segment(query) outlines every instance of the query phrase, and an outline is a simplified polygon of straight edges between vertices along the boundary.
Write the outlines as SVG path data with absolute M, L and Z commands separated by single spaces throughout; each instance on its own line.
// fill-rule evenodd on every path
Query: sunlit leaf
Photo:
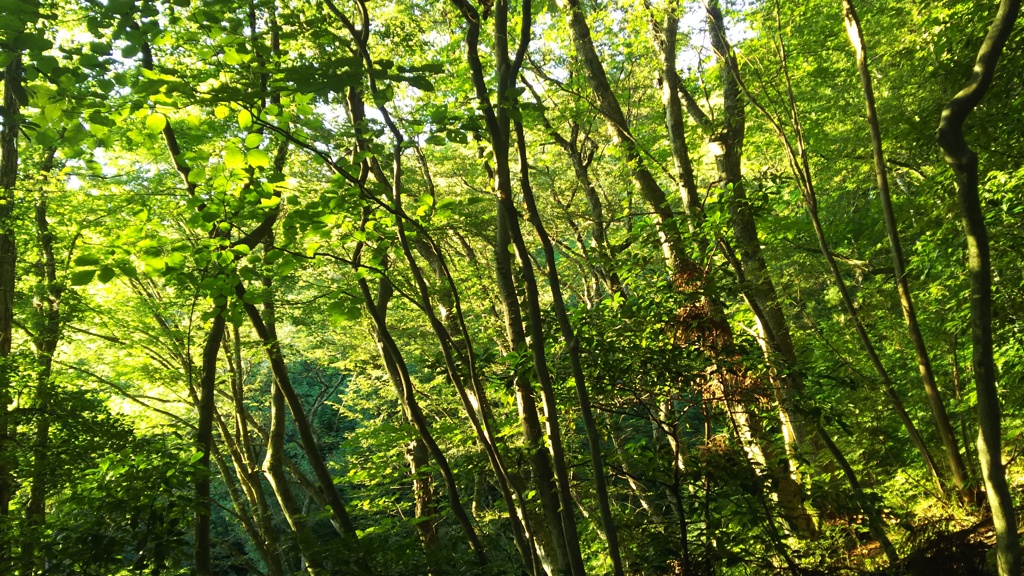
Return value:
M 145 122 L 147 129 L 152 133 L 160 133 L 167 124 L 167 118 L 162 114 L 156 113 L 148 116 Z
M 250 166 L 257 167 L 270 167 L 270 156 L 264 151 L 259 149 L 253 149 L 248 152 L 248 162 Z
M 244 167 L 246 163 L 245 156 L 241 149 L 233 145 L 227 145 L 225 152 L 225 167 L 228 169 L 236 169 Z

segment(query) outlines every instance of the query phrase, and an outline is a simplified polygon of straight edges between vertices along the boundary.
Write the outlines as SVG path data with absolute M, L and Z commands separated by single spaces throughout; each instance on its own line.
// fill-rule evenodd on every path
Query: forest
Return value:
M 1020 509 L 1024 490 L 1024 40 L 1016 0 L 0 0 L 0 575 L 469 575 L 494 576 L 677 575 L 1021 575 Z

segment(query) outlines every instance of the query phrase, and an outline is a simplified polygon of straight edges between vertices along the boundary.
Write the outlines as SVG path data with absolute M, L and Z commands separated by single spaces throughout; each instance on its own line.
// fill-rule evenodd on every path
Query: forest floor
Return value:
M 994 576 L 996 539 L 991 516 L 966 528 L 952 532 L 930 534 L 923 539 L 913 552 L 903 558 L 901 562 L 882 571 L 872 573 L 878 576 Z

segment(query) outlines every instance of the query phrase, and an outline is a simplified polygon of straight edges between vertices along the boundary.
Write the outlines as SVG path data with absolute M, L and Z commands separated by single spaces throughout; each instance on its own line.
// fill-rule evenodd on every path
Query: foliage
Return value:
M 967 0 L 860 5 L 908 281 L 938 384 L 971 484 L 955 490 L 901 311 L 854 60 L 837 3 L 730 2 L 716 24 L 717 2 L 489 2 L 416 0 L 0 1 L 0 145 L 0 572 L 16 574 L 575 574 L 768 574 L 912 569 L 921 555 L 958 534 L 965 567 L 985 552 L 967 529 L 985 518 L 977 451 L 970 284 L 953 178 L 933 141 L 940 111 L 967 77 L 992 16 L 989 5 Z M 999 374 L 1007 473 L 1014 498 L 1021 497 L 1021 464 L 1024 297 L 1021 135 L 1024 35 L 1011 35 L 991 92 L 969 121 L 968 139 L 980 156 L 982 201 L 993 250 L 994 358 Z M 859 322 L 934 460 L 946 493 L 939 492 L 856 329 Z M 808 217 L 808 186 L 797 155 L 804 151 L 822 229 L 854 308 L 847 308 Z M 716 49 L 715 26 L 724 26 L 736 64 Z M 877 518 L 904 564 L 884 559 Z M 671 22 L 680 23 L 674 53 L 665 54 Z M 692 166 L 694 190 L 688 190 L 679 150 Z M 735 153 L 742 179 L 730 179 L 727 155 Z M 813 535 L 799 526 L 801 511 L 814 517 Z M 673 124 L 671 93 L 685 97 Z M 589 50 L 608 79 L 602 89 Z

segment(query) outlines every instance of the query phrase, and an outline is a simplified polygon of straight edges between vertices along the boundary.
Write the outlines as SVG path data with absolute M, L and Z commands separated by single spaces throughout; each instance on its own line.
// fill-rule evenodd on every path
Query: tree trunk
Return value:
M 279 552 L 276 545 L 272 546 L 265 538 L 263 532 L 259 529 L 257 516 L 259 512 L 247 505 L 247 498 L 243 496 L 245 489 L 239 486 L 221 452 L 217 449 L 215 443 L 212 455 L 218 467 L 239 521 L 260 557 L 266 565 L 269 576 L 284 576 L 284 567 L 280 561 Z M 219 427 L 224 428 L 220 418 L 217 418 Z M 242 476 L 238 475 L 236 467 L 235 474 L 238 480 L 242 480 Z
M 678 289 L 703 292 L 707 313 L 702 328 L 709 336 L 702 345 L 718 348 L 718 352 L 733 345 L 731 329 L 711 295 L 707 293 L 707 283 L 702 271 L 685 250 L 678 224 L 665 195 L 644 163 L 630 130 L 627 120 L 609 83 L 602 63 L 594 45 L 585 16 L 578 0 L 566 0 L 571 30 L 577 54 L 586 70 L 589 82 L 614 140 L 623 149 L 634 180 L 644 199 L 658 216 L 659 234 L 666 259 Z M 774 461 L 768 461 L 768 471 L 777 484 L 789 525 L 802 534 L 810 535 L 814 533 L 813 523 L 804 509 L 799 487 L 788 471 L 783 469 Z M 734 147 L 732 164 L 728 166 L 731 177 L 739 181 L 739 150 Z M 710 121 L 696 105 L 688 106 L 698 122 L 710 127 Z M 739 121 L 739 138 L 738 145 L 742 143 L 742 107 L 738 115 L 733 111 L 732 118 Z M 740 412 L 745 410 L 741 403 L 729 402 L 729 411 Z M 733 375 L 723 375 L 723 384 L 728 386 Z M 753 228 L 754 246 L 759 254 L 755 228 Z M 738 96 L 729 92 L 734 98 L 734 107 L 738 105 Z M 780 406 L 780 413 L 785 416 L 789 412 Z M 751 232 L 748 226 L 742 228 L 740 232 Z M 720 41 L 724 42 L 724 28 L 722 28 Z M 722 27 L 720 10 L 718 24 Z M 788 423 L 789 419 L 784 417 L 783 422 Z M 732 394 L 726 389 L 726 396 Z
M 875 171 L 883 210 L 885 226 L 891 248 L 895 275 L 902 309 L 914 347 L 919 370 L 936 426 L 945 447 L 948 461 L 957 487 L 963 494 L 969 487 L 969 480 L 966 468 L 957 443 L 955 434 L 935 380 L 932 366 L 916 314 L 907 280 L 898 228 L 891 201 L 887 172 L 882 147 L 882 139 L 875 104 L 870 72 L 868 66 L 866 49 L 858 18 L 851 0 L 842 0 L 847 31 L 856 53 L 856 60 L 866 104 L 866 113 L 871 135 Z
M 22 544 L 22 561 L 24 575 L 32 574 L 35 569 L 45 567 L 45 558 L 36 558 L 36 544 L 41 536 L 40 530 L 45 525 L 49 456 L 50 428 L 50 408 L 52 397 L 52 373 L 53 357 L 61 337 L 61 300 L 63 293 L 63 285 L 57 282 L 54 249 L 54 238 L 47 219 L 48 203 L 44 191 L 35 205 L 35 220 L 42 266 L 36 289 L 35 307 L 37 316 L 35 334 L 33 338 L 36 351 L 36 378 L 35 407 L 37 411 L 36 431 L 32 449 L 33 455 L 29 498 L 25 511 L 27 531 L 25 540 Z M 51 153 L 42 169 L 44 173 L 51 173 L 53 158 Z
M 225 339 L 225 352 L 230 373 L 231 395 L 233 408 L 234 438 L 228 425 L 222 419 L 217 418 L 223 442 L 228 446 L 233 465 L 240 484 L 253 512 L 257 530 L 262 540 L 263 547 L 267 552 L 266 562 L 271 575 L 283 574 L 285 563 L 277 533 L 273 525 L 269 504 L 260 476 L 261 465 L 257 462 L 251 439 L 249 424 L 250 415 L 244 403 L 245 397 L 240 339 L 238 326 L 233 325 L 230 339 Z
M 790 77 L 785 43 L 781 37 L 781 19 L 776 11 L 779 34 L 779 54 L 786 85 L 789 109 L 796 144 L 795 148 L 783 128 L 781 120 L 773 115 L 744 88 L 747 97 L 774 129 L 786 152 L 793 174 L 802 193 L 803 202 L 810 218 L 820 251 L 825 259 L 845 307 L 852 320 L 860 342 L 872 365 L 882 382 L 882 391 L 889 400 L 918 451 L 940 494 L 944 493 L 941 475 L 933 458 L 917 428 L 906 409 L 864 326 L 849 290 L 830 247 L 819 216 L 817 195 L 808 159 L 807 148 Z
M 508 29 L 508 3 L 498 1 L 493 12 L 498 105 L 492 104 L 478 51 L 479 31 L 479 13 L 465 1 L 454 0 L 468 24 L 467 56 L 476 97 L 483 113 L 494 158 L 494 188 L 497 193 L 497 237 L 495 245 L 496 275 L 512 349 L 522 353 L 530 349 L 546 418 L 547 440 L 542 432 L 531 382 L 526 374 L 516 374 L 514 378 L 525 440 L 531 453 L 530 457 L 551 543 L 552 550 L 545 551 L 547 568 L 552 574 L 563 572 L 582 576 L 584 570 L 561 437 L 559 416 L 544 350 L 543 325 L 535 276 L 522 235 L 512 192 L 510 162 L 510 117 L 508 109 L 516 104 L 512 93 L 529 43 L 531 20 L 530 0 L 524 0 L 522 7 L 523 18 L 515 60 L 509 58 Z M 509 251 L 509 245 L 514 247 L 526 290 L 530 337 L 527 342 Z M 543 447 L 546 442 L 550 444 L 550 454 Z
M 14 460 L 10 444 L 10 426 L 8 408 L 12 401 L 10 356 L 12 349 L 17 250 L 14 226 L 15 189 L 18 173 L 18 126 L 20 110 L 19 93 L 22 89 L 22 71 L 20 54 L 15 56 L 4 69 L 4 85 L 3 104 L 6 116 L 0 136 L 0 523 L 10 526 L 10 503 L 13 497 L 12 469 Z M 0 566 L 7 566 L 10 559 L 10 542 L 5 538 L 0 538 Z
M 748 286 L 745 291 L 763 332 L 774 335 L 762 340 L 770 361 L 781 367 L 781 373 L 776 374 L 776 395 L 786 448 L 791 453 L 791 465 L 797 470 L 795 452 L 805 450 L 805 456 L 814 457 L 817 451 L 817 439 L 812 428 L 795 407 L 796 399 L 803 387 L 802 380 L 796 370 L 797 360 L 788 325 L 762 253 L 760 239 L 751 205 L 746 195 L 741 166 L 743 145 L 745 137 L 745 112 L 741 94 L 738 64 L 727 39 L 724 19 L 718 0 L 709 0 L 705 5 L 712 46 L 722 67 L 721 80 L 723 93 L 722 128 L 713 138 L 721 149 L 716 159 L 720 185 L 725 195 L 734 236 L 739 252 L 739 261 Z
M 676 65 L 679 18 L 674 5 L 670 4 L 667 9 L 660 33 L 656 30 L 657 43 L 662 60 L 661 78 L 662 100 L 665 110 L 665 123 L 667 128 L 680 189 L 680 193 L 691 233 L 699 229 L 703 215 L 686 137 L 685 120 L 680 95 L 682 84 Z M 652 17 L 652 27 L 656 27 L 656 20 Z
M 300 400 L 291 383 L 286 364 L 279 343 L 269 329 L 258 309 L 252 304 L 245 301 L 245 290 L 241 283 L 236 286 L 236 294 L 259 338 L 265 347 L 274 378 L 274 388 L 282 393 L 299 435 L 301 444 L 320 487 L 328 503 L 333 523 L 339 534 L 352 546 L 353 559 L 350 566 L 358 571 L 366 571 L 370 567 L 359 564 L 361 555 L 356 549 L 357 539 L 354 526 L 347 512 L 329 471 L 321 455 L 310 424 Z
M 529 214 L 529 218 L 541 242 L 545 256 L 548 281 L 552 297 L 552 303 L 564 343 L 568 350 L 569 359 L 581 414 L 587 434 L 591 463 L 602 523 L 615 576 L 622 576 L 623 572 L 616 527 L 612 514 L 604 470 L 600 433 L 597 428 L 584 375 L 579 344 L 569 319 L 562 293 L 561 282 L 557 269 L 554 249 L 540 216 L 529 179 L 529 170 L 525 132 L 521 121 L 514 121 L 519 154 L 521 188 Z
M 459 496 L 459 491 L 448 460 L 431 433 L 427 420 L 416 398 L 411 376 L 386 323 L 386 313 L 391 290 L 390 283 L 386 278 L 382 278 L 376 303 L 372 299 L 365 279 L 360 279 L 360 288 L 373 319 L 379 349 L 402 405 L 403 412 L 420 436 L 412 442 L 407 453 L 412 470 L 416 498 L 417 518 L 437 512 L 431 500 L 431 493 L 429 483 L 429 473 L 421 470 L 425 465 L 428 452 L 432 455 L 444 480 L 448 495 L 449 505 L 480 565 L 487 563 L 483 547 Z M 417 526 L 427 548 L 437 547 L 436 527 L 433 520 L 420 521 Z
M 214 409 L 217 360 L 225 327 L 224 308 L 218 308 L 204 346 L 202 360 L 202 370 L 200 382 L 199 417 L 197 436 L 201 457 L 198 463 L 201 469 L 195 482 L 196 497 L 198 502 L 195 520 L 195 545 L 194 556 L 196 576 L 213 576 L 210 552 L 210 528 L 211 512 L 210 489 L 210 458 L 213 437 L 212 433 Z
M 283 516 L 296 538 L 301 555 L 308 571 L 312 574 L 317 574 L 321 568 L 319 554 L 311 549 L 314 543 L 309 535 L 308 529 L 300 507 L 294 495 L 284 470 L 284 439 L 286 428 L 286 406 L 285 397 L 280 387 L 275 384 L 272 388 L 271 399 L 271 421 L 267 436 L 266 452 L 262 466 L 264 474 L 281 508 Z
M 644 200 L 654 212 L 658 223 L 660 239 L 664 256 L 677 284 L 686 284 L 702 276 L 700 268 L 691 259 L 680 234 L 677 220 L 666 195 L 646 166 L 618 100 L 612 90 L 602 63 L 594 45 L 588 24 L 579 0 L 566 0 L 565 8 L 568 12 L 570 29 L 577 55 L 587 72 L 587 77 L 593 92 L 597 98 L 601 114 L 605 119 L 614 142 L 621 148 L 635 184 Z
M 938 130 L 938 140 L 947 162 L 954 172 L 968 251 L 968 263 L 971 291 L 971 322 L 973 349 L 973 362 L 979 418 L 978 452 L 997 538 L 997 562 L 1000 576 L 1018 576 L 1021 572 L 1021 551 L 1013 502 L 1007 483 L 1001 448 L 1001 419 L 993 352 L 992 321 L 992 278 L 989 242 L 979 190 L 978 156 L 967 144 L 963 129 L 965 121 L 987 92 L 992 83 L 998 61 L 1019 14 L 1021 0 L 1001 0 L 996 16 L 978 52 L 973 75 L 968 85 L 955 95 L 944 108 Z

